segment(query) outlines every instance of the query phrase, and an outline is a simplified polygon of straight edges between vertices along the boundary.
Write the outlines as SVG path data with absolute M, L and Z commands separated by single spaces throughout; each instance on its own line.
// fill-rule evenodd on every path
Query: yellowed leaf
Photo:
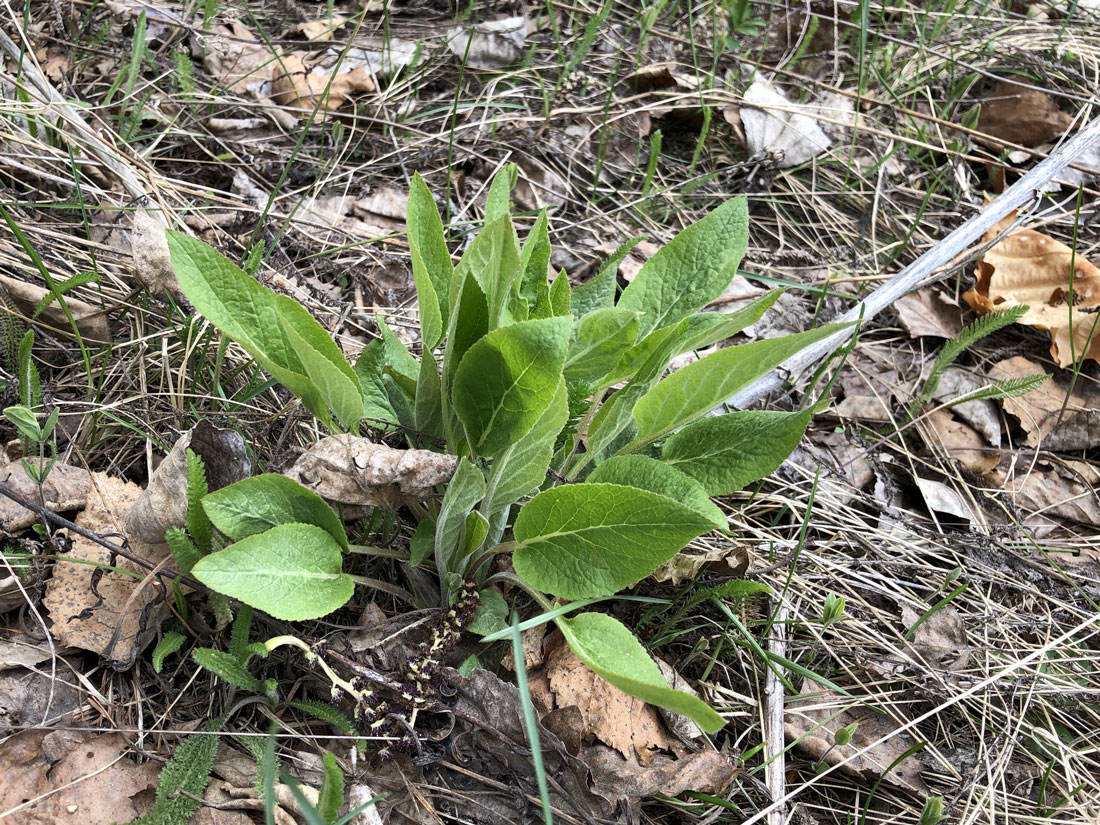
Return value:
M 978 263 L 975 286 L 964 294 L 965 301 L 979 314 L 1025 305 L 1030 307 L 1018 322 L 1049 331 L 1051 336 L 1051 356 L 1062 368 L 1084 358 L 1100 361 L 1100 328 L 1093 330 L 1097 316 L 1095 309 L 1100 306 L 1100 269 L 1069 247 L 1049 236 L 1031 229 L 1017 229 L 988 250 Z M 983 243 L 991 242 L 1011 224 L 1015 217 L 1014 212 L 985 233 Z

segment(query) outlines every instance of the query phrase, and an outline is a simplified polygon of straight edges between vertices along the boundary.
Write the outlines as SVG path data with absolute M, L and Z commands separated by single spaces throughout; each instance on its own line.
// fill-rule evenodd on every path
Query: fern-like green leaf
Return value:
M 290 707 L 295 708 L 331 725 L 346 735 L 352 737 L 358 737 L 358 732 L 352 721 L 341 711 L 329 704 L 314 700 L 295 700 L 284 703 Z M 358 740 L 355 745 L 361 752 L 365 752 L 365 745 L 362 740 Z
M 1044 373 L 1035 375 L 996 380 L 987 385 L 981 387 L 950 400 L 943 405 L 946 409 L 965 402 L 977 400 L 995 400 L 1021 396 L 1038 388 L 1049 376 Z
M 229 651 L 242 665 L 246 665 L 252 654 L 248 640 L 252 624 L 253 611 L 252 607 L 242 603 L 233 622 L 229 646 Z
M 165 532 L 165 541 L 182 573 L 188 574 L 194 566 L 205 554 L 200 551 L 188 537 L 186 533 L 179 527 L 172 527 Z
M 224 722 L 224 715 L 205 725 L 207 733 L 190 735 L 179 745 L 160 773 L 153 807 L 149 814 L 133 821 L 130 825 L 181 825 L 188 822 L 201 805 L 196 799 L 201 799 L 205 791 L 218 747 L 218 737 L 214 734 Z
M 317 810 L 324 822 L 330 825 L 336 821 L 343 803 L 344 791 L 344 776 L 337 763 L 336 757 L 330 752 L 326 752 L 323 757 L 324 761 L 323 777 L 316 806 Z
M 771 592 L 770 586 L 759 582 L 747 580 L 734 579 L 723 583 L 715 587 L 704 590 L 693 595 L 689 600 L 686 610 L 704 601 L 712 598 L 727 599 L 742 599 L 751 595 Z
M 251 674 L 239 660 L 230 653 L 210 648 L 197 648 L 192 652 L 192 657 L 200 666 L 233 685 L 256 694 L 262 694 L 266 691 L 263 683 Z
M 969 324 L 956 336 L 946 342 L 935 360 L 919 396 L 913 400 L 909 410 L 910 419 L 917 418 L 923 405 L 931 400 L 939 386 L 940 381 L 945 370 L 954 363 L 961 354 L 974 343 L 990 334 L 1015 322 L 1028 311 L 1029 306 L 1018 306 L 1007 309 L 995 311 L 979 318 Z
M 18 367 L 18 384 L 20 403 L 32 410 L 39 405 L 42 395 L 39 374 L 31 358 L 34 338 L 34 330 L 29 328 L 19 345 L 17 357 Z
M 152 657 L 152 662 L 154 670 L 158 674 L 162 671 L 164 659 L 169 655 L 178 651 L 183 645 L 187 638 L 180 632 L 174 630 L 170 630 L 165 632 L 162 638 L 154 650 Z
M 187 503 L 186 528 L 196 546 L 205 554 L 211 552 L 212 526 L 200 500 L 208 493 L 208 487 L 204 463 L 198 455 L 188 448 L 186 455 L 187 459 Z
M 56 290 L 48 293 L 43 296 L 35 308 L 31 317 L 35 318 L 55 301 L 76 287 L 89 283 L 97 283 L 101 280 L 99 275 L 93 272 L 81 272 L 67 279 L 56 285 Z

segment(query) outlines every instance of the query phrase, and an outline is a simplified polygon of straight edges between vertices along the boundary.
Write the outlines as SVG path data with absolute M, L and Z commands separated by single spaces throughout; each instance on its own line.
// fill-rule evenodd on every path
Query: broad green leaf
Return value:
M 650 258 L 623 292 L 617 304 L 620 308 L 643 312 L 641 335 L 687 317 L 718 297 L 732 280 L 746 248 L 748 236 L 748 214 L 746 200 L 742 197 L 729 200 L 699 221 L 687 227 Z
M 359 380 L 362 389 L 365 418 L 379 420 L 396 424 L 398 420 L 389 399 L 383 379 L 386 358 L 383 341 L 377 339 L 368 343 L 355 363 L 354 370 Z M 377 421 L 372 421 L 371 426 L 378 426 Z
M 636 432 L 637 428 L 632 413 L 636 404 L 657 382 L 667 366 L 677 341 L 689 325 L 686 319 L 671 327 L 651 334 L 650 339 L 657 335 L 660 339 L 625 387 L 616 392 L 598 409 L 591 422 L 587 436 L 587 446 L 591 457 L 588 461 L 598 461 L 607 456 L 601 455 L 617 446 L 625 433 L 627 442 Z
M 508 606 L 503 596 L 495 589 L 480 590 L 481 603 L 471 623 L 467 628 L 471 632 L 482 636 L 486 636 L 499 631 L 507 627 Z
M 489 531 L 489 521 L 479 512 L 475 510 L 468 514 L 465 523 L 465 535 L 463 543 L 462 558 L 467 558 L 480 549 Z
M 301 397 L 311 411 L 327 418 L 327 413 L 285 331 L 276 308 L 275 293 L 260 284 L 223 256 L 202 242 L 181 233 L 169 230 L 166 235 L 174 269 L 182 291 L 200 313 L 227 336 L 241 345 L 270 373 L 293 393 Z
M 486 204 L 486 225 L 492 223 L 504 217 L 510 217 L 511 205 L 510 194 L 518 178 L 518 166 L 514 163 L 509 163 L 495 174 L 491 182 Z
M 710 498 L 698 481 L 674 468 L 651 457 L 642 455 L 616 456 L 599 465 L 586 479 L 586 483 L 605 483 L 636 487 L 666 496 L 690 508 L 711 522 L 714 528 L 725 528 L 728 522 L 722 511 Z
M 302 523 L 315 525 L 327 531 L 345 552 L 349 545 L 342 521 L 324 499 L 309 489 L 285 476 L 277 474 L 264 474 L 243 480 L 208 494 L 202 500 L 202 506 L 213 525 L 232 540 L 238 541 L 285 523 Z
M 387 366 L 383 376 L 383 386 L 386 391 L 389 402 L 395 413 L 398 423 L 403 427 L 410 429 L 416 429 L 414 407 L 414 397 L 409 395 L 408 390 L 400 385 L 402 380 L 409 380 Z
M 444 321 L 439 299 L 424 262 L 418 249 L 410 243 L 410 253 L 414 283 L 416 287 L 421 333 L 425 353 L 429 353 L 437 346 L 443 335 Z
M 441 219 L 434 201 L 426 185 L 418 173 L 414 173 L 410 190 L 408 210 L 406 219 L 410 249 L 418 254 L 433 287 L 437 298 L 436 302 L 441 314 L 441 329 L 445 329 L 448 323 L 450 286 L 454 269 L 446 243 Z M 421 313 L 425 312 L 421 302 Z M 418 301 L 420 290 L 418 285 Z
M 741 411 L 703 419 L 688 425 L 670 436 L 664 444 L 663 461 L 695 479 L 712 495 L 723 495 L 741 490 L 746 485 L 769 475 L 786 459 L 799 443 L 815 410 L 811 408 L 797 412 Z
M 276 310 L 289 340 L 294 347 L 309 378 L 323 401 L 335 412 L 337 417 L 348 431 L 357 433 L 358 423 L 364 415 L 363 393 L 358 378 L 331 337 L 299 303 L 287 297 L 279 295 L 275 299 Z
M 618 267 L 635 246 L 645 239 L 639 236 L 631 239 L 617 248 L 602 266 L 596 275 L 588 281 L 573 288 L 571 298 L 571 312 L 577 321 L 593 311 L 614 306 Z
M 441 401 L 441 381 L 437 364 L 433 355 L 429 352 L 425 352 L 421 364 L 420 376 L 417 382 L 414 410 L 417 429 L 422 432 L 443 437 L 443 425 Z
M 557 392 L 570 331 L 570 318 L 560 317 L 520 322 L 490 332 L 470 348 L 456 371 L 453 392 L 454 409 L 465 428 L 472 449 L 481 455 L 493 456 L 510 446 L 527 433 Z
M 639 326 L 639 317 L 637 313 L 615 308 L 607 308 L 591 312 L 576 323 L 564 367 L 564 373 L 567 379 L 597 382 L 606 376 L 620 363 L 624 352 L 634 344 Z
M 561 270 L 549 288 L 549 301 L 553 316 L 570 316 L 570 286 L 568 278 L 564 270 Z
M 390 367 L 401 375 L 413 381 L 417 380 L 420 369 L 420 363 L 408 350 L 404 344 L 380 316 L 376 316 L 376 321 L 379 327 L 383 343 L 386 360 L 386 366 Z
M 476 279 L 469 277 L 462 282 L 459 296 L 452 315 L 444 359 L 444 373 L 445 387 L 451 383 L 459 364 L 469 348 L 489 332 L 489 317 L 486 297 Z
M 628 694 L 691 719 L 708 733 L 715 733 L 725 726 L 725 720 L 715 711 L 695 696 L 669 687 L 656 664 L 630 630 L 612 617 L 598 613 L 586 613 L 571 619 L 558 619 L 557 623 L 570 647 L 581 661 L 606 681 Z
M 568 417 L 568 395 L 565 382 L 561 380 L 555 396 L 526 435 L 498 456 L 493 463 L 484 512 L 490 516 L 500 512 L 534 490 L 545 481 L 557 436 L 565 425 Z
M 603 387 L 612 386 L 622 381 L 630 380 L 633 376 L 641 371 L 644 365 L 649 364 L 654 355 L 658 355 L 664 359 L 660 367 L 661 373 L 667 367 L 672 357 L 680 351 L 680 343 L 690 328 L 690 319 L 685 319 L 675 324 L 652 331 L 639 342 L 624 352 L 618 365 L 598 383 Z
M 701 312 L 694 315 L 689 319 L 689 327 L 678 347 L 679 352 L 685 352 L 706 347 L 735 335 L 760 319 L 766 310 L 771 307 L 785 290 L 776 289 L 762 295 L 749 304 L 731 313 Z
M 410 566 L 417 567 L 426 559 L 434 554 L 436 523 L 434 519 L 426 518 L 418 524 L 410 541 Z
M 485 496 L 486 484 L 484 476 L 479 468 L 468 459 L 461 459 L 454 475 L 449 483 L 441 505 L 436 527 L 435 540 L 435 550 L 438 575 L 442 579 L 447 573 L 456 572 L 456 556 L 462 540 L 467 517 L 474 507 Z
M 495 328 L 512 283 L 519 274 L 519 250 L 510 216 L 504 214 L 481 231 L 465 252 L 456 268 L 451 287 L 452 297 L 456 303 L 458 287 L 469 277 L 476 279 L 486 297 L 489 310 L 490 328 Z
M 683 548 L 690 540 L 714 527 L 713 523 L 685 505 L 658 494 L 628 486 L 586 483 L 554 487 L 535 496 L 520 511 L 512 530 L 518 545 L 512 556 L 517 573 L 538 590 L 568 599 L 576 599 L 611 595 L 645 577 Z
M 761 341 L 720 350 L 669 375 L 638 401 L 633 413 L 638 426 L 638 434 L 627 450 L 633 450 L 671 432 L 714 409 L 725 400 L 805 347 L 851 325 L 839 323 L 780 338 Z
M 205 556 L 192 568 L 192 575 L 213 590 L 239 600 L 284 621 L 298 621 L 320 618 L 340 608 L 351 598 L 355 587 L 352 578 L 341 571 L 342 557 L 341 548 L 327 530 L 312 524 L 283 524 L 265 532 L 250 536 L 221 551 Z
M 548 274 L 551 249 L 548 233 L 548 221 L 547 214 L 544 209 L 528 235 L 520 254 L 520 277 L 516 280 L 514 288 L 517 306 L 517 310 L 513 312 L 514 320 L 522 320 L 552 317 L 548 280 Z

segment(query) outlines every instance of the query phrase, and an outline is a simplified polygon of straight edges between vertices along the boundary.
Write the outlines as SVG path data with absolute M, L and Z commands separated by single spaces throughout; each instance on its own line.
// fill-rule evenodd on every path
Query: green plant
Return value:
M 936 825 L 949 817 L 943 813 L 943 798 L 939 796 L 931 796 L 926 799 L 918 821 L 919 825 Z
M 17 366 L 16 374 L 20 403 L 4 409 L 4 415 L 16 427 L 21 439 L 24 456 L 33 454 L 37 460 L 33 462 L 24 457 L 21 463 L 28 477 L 37 484 L 43 484 L 57 459 L 54 432 L 60 409 L 56 405 L 47 416 L 43 425 L 39 423 L 35 410 L 42 405 L 42 392 L 39 374 L 31 358 L 34 336 L 33 330 L 27 330 L 18 347 L 16 360 Z
M 352 369 L 325 330 L 297 303 L 262 286 L 222 256 L 189 236 L 170 231 L 168 241 L 180 287 L 200 312 L 302 400 L 328 429 L 356 433 L 364 417 L 435 437 L 459 462 L 441 501 L 427 501 L 415 514 L 420 522 L 412 553 L 435 565 L 444 606 L 460 594 L 467 613 L 479 587 L 485 600 L 501 601 L 487 586 L 505 582 L 523 589 L 547 611 L 552 599 L 604 600 L 647 576 L 699 535 L 728 526 L 709 496 L 733 492 L 770 473 L 797 445 L 813 411 L 750 411 L 707 417 L 721 402 L 807 345 L 837 331 L 837 325 L 720 350 L 666 376 L 672 357 L 725 339 L 757 320 L 779 295 L 776 291 L 729 315 L 699 311 L 730 284 L 747 243 L 747 209 L 743 198 L 725 202 L 654 255 L 616 300 L 615 266 L 605 267 L 593 280 L 572 289 L 564 273 L 548 283 L 550 247 L 545 211 L 521 245 L 510 214 L 509 194 L 516 170 L 509 168 L 495 179 L 489 191 L 485 226 L 455 267 L 446 244 L 442 221 L 425 183 L 415 175 L 406 219 L 423 346 L 419 361 L 385 326 Z M 196 559 L 190 573 L 212 588 L 285 620 L 313 619 L 336 610 L 351 597 L 355 580 L 341 569 L 350 546 L 342 523 L 322 498 L 279 475 L 252 478 L 202 497 L 203 511 L 229 545 Z M 635 696 L 690 716 L 711 732 L 722 726 L 722 718 L 696 698 L 669 688 L 653 660 L 627 627 L 601 612 L 554 619 L 578 657 L 608 681 Z M 509 553 L 516 573 L 491 573 L 489 561 Z M 465 617 L 446 632 L 449 638 L 469 623 Z

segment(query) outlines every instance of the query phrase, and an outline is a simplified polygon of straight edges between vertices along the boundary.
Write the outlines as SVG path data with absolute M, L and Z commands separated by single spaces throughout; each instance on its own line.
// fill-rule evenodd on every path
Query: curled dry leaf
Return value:
M 212 492 L 248 477 L 251 469 L 243 439 L 236 431 L 218 429 L 204 420 L 182 435 L 154 472 L 145 490 L 126 514 L 125 524 L 127 535 L 142 541 L 155 544 L 163 542 L 165 533 L 169 528 L 183 526 L 187 513 L 187 449 L 193 450 L 203 461 L 206 472 L 208 490 Z
M 131 231 L 131 249 L 134 276 L 151 292 L 156 293 L 167 291 L 179 294 L 179 288 L 172 265 L 166 237 L 164 220 L 141 208 L 134 213 Z
M 340 108 L 355 94 L 374 91 L 376 86 L 367 65 L 350 65 L 346 62 L 340 66 L 339 74 L 335 74 L 319 65 L 308 67 L 300 54 L 291 53 L 283 56 L 273 68 L 272 77 L 272 99 L 278 104 L 299 109 L 298 115 L 304 117 L 319 105 L 322 112 L 331 112 Z
M 1053 451 L 1085 450 L 1100 445 L 1100 392 L 1091 381 L 1081 378 L 1075 383 L 1072 394 L 1052 377 L 1048 377 L 1039 387 L 1022 396 L 1001 400 L 1004 410 L 1019 420 L 1021 426 L 1027 434 L 1026 446 Z M 989 373 L 990 380 L 1001 380 L 1043 373 L 1041 365 L 1020 356 L 1015 356 L 994 364 Z
M 405 217 L 408 207 L 408 195 L 391 188 L 383 188 L 359 199 L 349 195 L 333 195 L 308 198 L 299 212 L 300 220 L 305 224 L 318 224 L 358 238 L 380 238 L 405 232 Z M 313 229 L 302 226 L 307 231 Z
M 457 467 L 457 457 L 424 450 L 401 450 L 374 443 L 366 439 L 345 434 L 325 438 L 312 445 L 285 474 L 290 478 L 310 488 L 327 500 L 335 503 L 396 509 L 408 501 L 419 501 L 432 495 L 435 487 L 449 481 Z
M 479 70 L 498 70 L 510 66 L 522 57 L 529 24 L 524 16 L 518 15 L 495 21 L 480 23 L 470 27 L 458 27 L 450 29 L 447 34 L 447 45 L 452 54 L 471 68 Z
M 1030 309 L 1017 322 L 1049 331 L 1051 338 L 1051 356 L 1062 368 L 1084 358 L 1100 361 L 1100 327 L 1093 328 L 1097 319 L 1096 308 L 1100 306 L 1100 269 L 1062 243 L 1049 236 L 1030 229 L 1017 229 L 988 250 L 977 265 L 975 286 L 964 294 L 965 301 L 980 315 L 1025 304 Z M 983 234 L 983 243 L 988 243 L 1007 230 L 1015 218 L 1015 211 Z
M 971 648 L 968 643 L 963 617 L 955 607 L 948 605 L 934 612 L 917 627 L 907 648 L 918 655 L 928 666 L 940 670 L 959 670 L 965 668 L 970 660 Z M 912 628 L 921 618 L 924 612 L 918 612 L 905 603 L 901 609 L 902 623 L 906 629 Z
M 139 652 L 151 641 L 168 609 L 161 587 L 148 571 L 127 559 L 116 557 L 104 546 L 75 534 L 68 555 L 78 561 L 59 561 L 43 601 L 50 613 L 51 633 L 60 643 L 99 653 L 115 670 L 125 670 L 132 666 Z M 95 472 L 84 510 L 74 523 L 100 535 L 117 535 L 123 532 L 124 516 L 143 491 L 136 484 Z M 169 556 L 167 546 L 149 544 L 131 537 L 130 550 L 155 565 Z
M 896 762 L 915 742 L 909 734 L 898 730 L 901 725 L 889 715 L 858 704 L 850 698 L 822 688 L 806 680 L 802 684 L 801 696 L 787 703 L 784 726 L 786 737 L 816 762 L 824 758 L 829 765 L 844 764 L 841 770 L 867 781 L 882 779 L 889 784 L 927 795 L 931 792 L 922 777 L 922 765 L 912 754 Z M 836 731 L 853 723 L 859 723 L 848 745 L 832 748 Z M 884 741 L 871 745 L 884 736 Z
M 231 20 L 213 25 L 208 33 L 202 37 L 199 51 L 204 55 L 204 67 L 221 85 L 236 93 L 250 92 L 259 93 L 272 75 L 271 65 L 277 61 L 275 55 L 267 45 L 257 40 L 250 29 L 239 21 Z
M 969 471 L 977 475 L 983 475 L 996 467 L 1000 459 L 997 452 L 988 449 L 985 441 L 978 431 L 964 422 L 957 420 L 951 411 L 940 409 L 932 412 L 928 419 L 928 425 L 924 430 L 926 443 L 942 455 L 957 461 Z
M 638 699 L 628 695 L 599 677 L 578 659 L 567 644 L 561 643 L 547 656 L 547 676 L 558 708 L 576 707 L 579 711 L 579 721 L 582 727 L 576 734 L 583 741 L 590 741 L 594 737 L 610 745 L 626 759 L 644 766 L 648 765 L 656 751 L 670 749 L 669 736 L 655 708 Z
M 1095 490 L 1100 482 L 1100 472 L 1089 462 L 1063 460 L 1055 463 L 1040 463 L 1034 466 L 1009 465 L 997 468 L 989 477 L 991 486 L 1002 488 L 1022 515 L 1024 524 L 1038 538 L 1067 534 L 1064 524 L 1087 525 L 1093 533 L 1100 524 L 1100 501 Z M 1095 560 L 1094 554 L 1088 550 L 1081 556 L 1058 555 L 1058 559 L 1085 561 Z
M 914 338 L 928 336 L 948 339 L 958 335 L 962 329 L 962 311 L 939 290 L 927 287 L 901 297 L 893 305 L 898 315 L 898 319 L 903 328 Z
M 821 113 L 817 107 L 791 103 L 784 94 L 767 82 L 758 80 L 752 84 L 744 94 L 740 117 L 749 150 L 753 156 L 768 153 L 776 155 L 779 168 L 788 168 L 805 163 L 828 149 L 833 141 L 813 117 Z
M 91 478 L 86 470 L 61 463 L 54 463 L 42 487 L 40 496 L 38 484 L 28 476 L 22 461 L 14 461 L 0 469 L 0 482 L 26 500 L 41 504 L 55 514 L 82 508 L 91 486 Z M 37 522 L 39 517 L 31 511 L 24 508 L 5 496 L 0 496 L 0 528 L 9 533 L 17 533 Z M 38 462 L 36 458 L 27 461 Z
M 1058 108 L 1052 99 L 1044 92 L 1007 81 L 1001 81 L 983 102 L 976 130 L 993 138 L 1033 148 L 1061 134 L 1072 125 L 1072 117 Z M 998 140 L 984 140 L 986 144 L 998 151 L 1004 147 Z
M 112 339 L 107 316 L 101 308 L 68 295 L 64 299 L 81 336 L 87 344 L 94 346 L 110 344 Z M 0 286 L 15 305 L 29 318 L 43 298 L 50 294 L 48 289 L 16 278 L 0 275 Z M 49 327 L 51 331 L 72 336 L 71 327 L 63 308 L 56 300 L 38 314 L 37 321 Z

